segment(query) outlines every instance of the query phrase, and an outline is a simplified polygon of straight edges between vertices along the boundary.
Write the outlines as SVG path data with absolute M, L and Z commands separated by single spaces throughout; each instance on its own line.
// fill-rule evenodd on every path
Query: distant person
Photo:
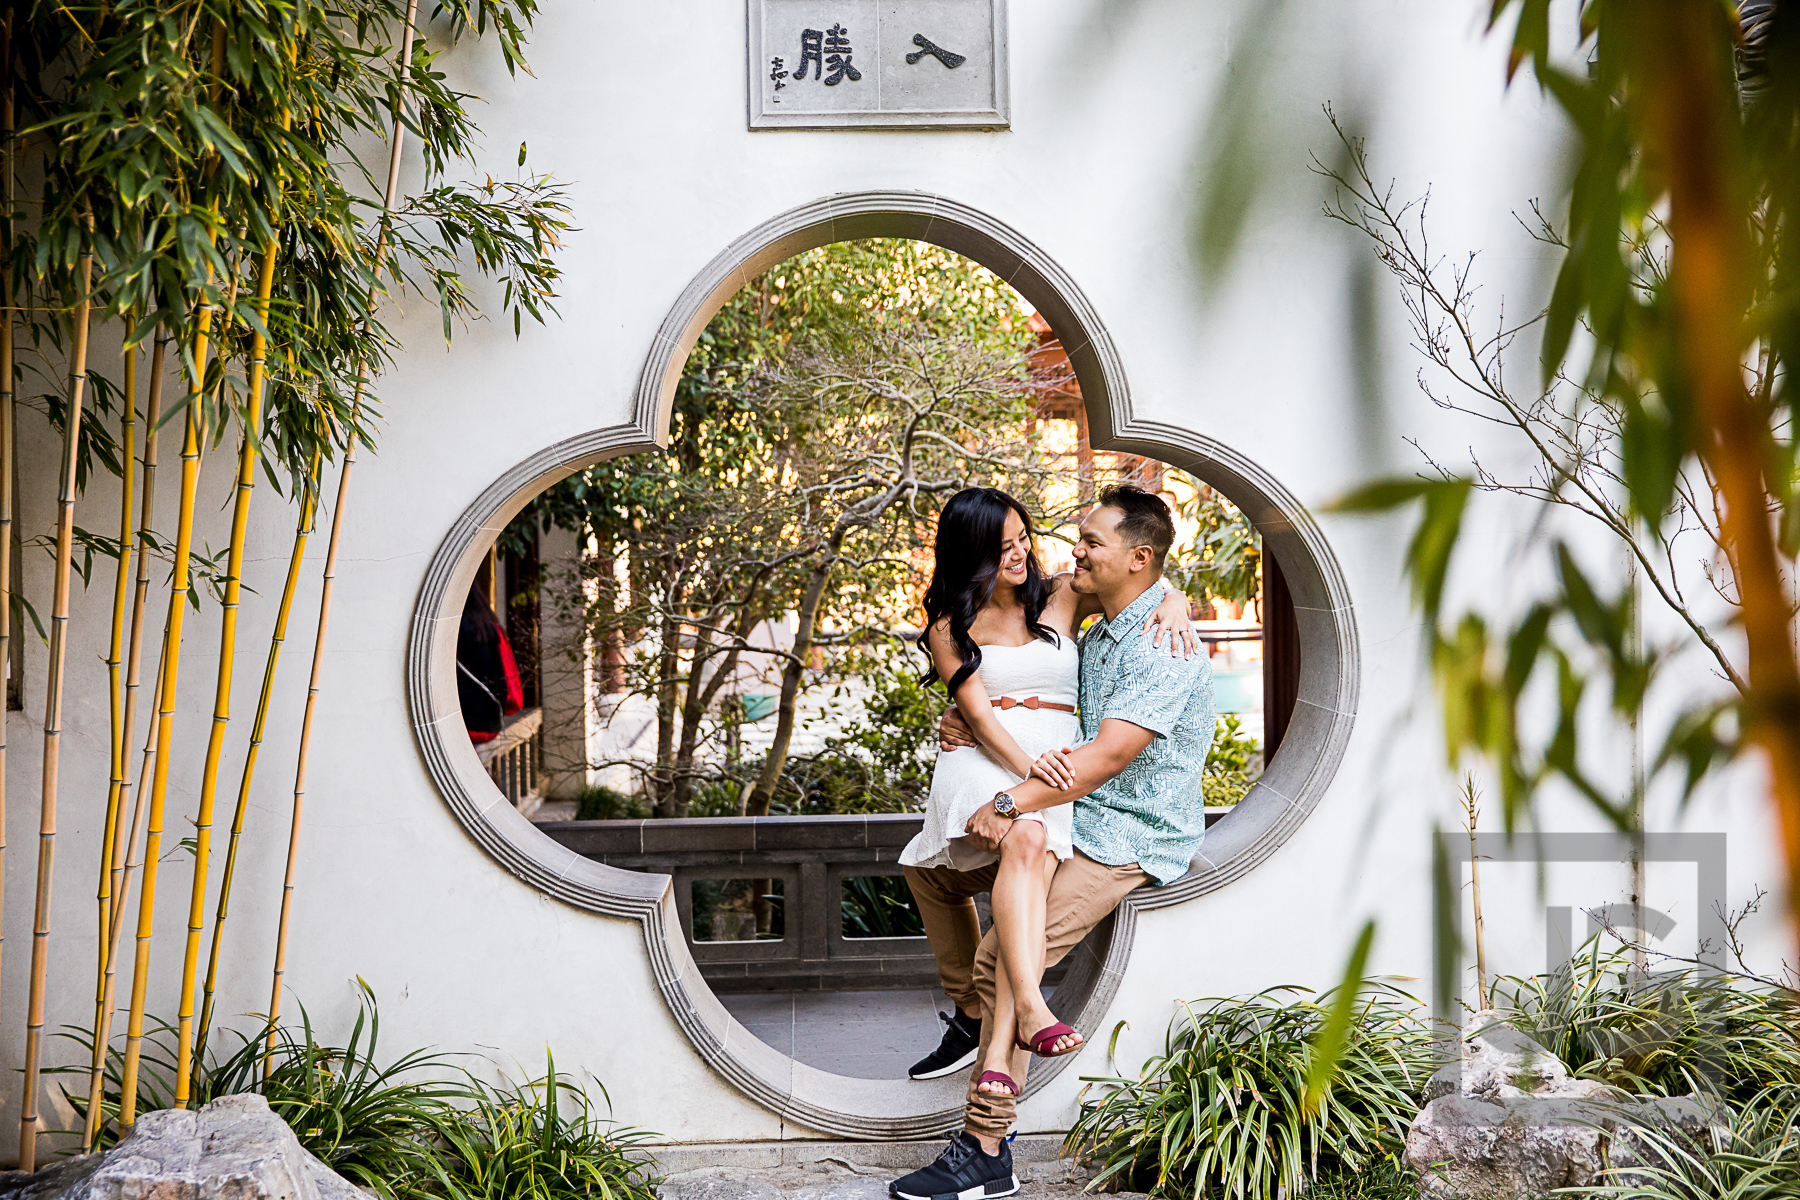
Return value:
M 1034 551 L 1029 514 L 1019 501 L 997 488 L 968 488 L 953 497 L 940 515 L 935 543 L 935 569 L 924 600 L 926 630 L 921 643 L 933 662 L 923 681 L 942 680 L 974 733 L 974 745 L 941 753 L 935 768 L 922 831 L 899 856 L 936 956 L 943 988 L 955 1006 L 938 1049 L 910 1069 L 912 1079 L 935 1079 L 973 1064 L 981 1036 L 981 1008 L 972 977 L 981 933 L 972 897 L 989 891 L 1003 970 L 998 979 L 996 1018 L 1005 1047 L 1017 1040 L 1044 1055 L 1065 1054 L 1081 1046 L 1081 1037 L 1051 1014 L 1041 992 L 1046 895 L 1059 862 L 1072 856 L 1072 805 L 1019 815 L 1014 830 L 996 850 L 967 837 L 968 820 L 1033 773 L 1039 755 L 1080 741 L 1076 711 L 1079 659 L 1074 636 L 1084 619 L 1102 612 L 1099 600 L 1070 586 L 1072 575 L 1046 577 Z M 1171 589 L 1142 626 L 1159 643 L 1166 629 L 1170 654 L 1186 657 L 1195 650 L 1186 598 Z M 981 1091 L 1017 1095 L 1017 1085 L 998 1065 L 979 1084 Z M 1054 787 L 1071 782 L 1053 761 L 1036 772 Z
M 1158 577 L 1176 531 L 1165 502 L 1133 486 L 1106 490 L 1081 526 L 1070 590 L 1105 614 L 1081 639 L 1079 678 L 1079 737 L 1054 745 L 1030 764 L 1030 777 L 1001 791 L 967 818 L 961 842 L 975 850 L 999 851 L 1003 870 L 1010 844 L 1023 835 L 1024 861 L 1040 858 L 1058 811 L 1073 811 L 1073 851 L 1056 869 L 1043 907 L 1035 955 L 1015 946 L 1010 963 L 1005 930 L 1017 941 L 1027 922 L 1003 919 L 995 867 L 908 869 L 928 933 L 987 881 L 994 882 L 995 925 L 974 955 L 973 983 L 982 1011 L 982 1040 L 966 1094 L 964 1127 L 934 1163 L 889 1184 L 895 1200 L 993 1200 L 1019 1191 L 1007 1139 L 1031 1054 L 1063 1054 L 1082 1045 L 1079 1035 L 1061 1025 L 1036 1028 L 1047 1017 L 1036 978 L 1018 979 L 1021 961 L 1041 969 L 1062 959 L 1137 886 L 1167 884 L 1184 876 L 1204 837 L 1203 773 L 1216 722 L 1209 657 L 1169 655 L 1139 633 L 1169 596 Z M 961 747 L 984 746 L 981 697 L 960 692 L 940 728 L 946 750 L 938 770 L 970 753 Z M 1016 656 L 1032 624 L 982 624 L 969 642 L 996 637 Z M 1017 563 L 1019 538 L 1008 521 L 1008 561 Z M 1017 1019 L 1006 1017 L 1001 1006 L 1009 991 L 1017 998 Z M 1029 569 L 1016 567 L 1001 579 L 1029 579 Z M 1038 624 L 1053 623 L 1048 604 Z
M 490 604 L 478 587 L 472 587 L 466 600 L 460 624 L 456 654 L 459 702 L 471 741 L 478 744 L 493 740 L 504 726 L 504 718 L 523 709 L 523 684 L 507 637 Z

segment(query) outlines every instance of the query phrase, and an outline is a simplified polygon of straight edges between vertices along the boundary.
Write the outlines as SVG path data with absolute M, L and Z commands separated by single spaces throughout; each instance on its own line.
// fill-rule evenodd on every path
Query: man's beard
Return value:
M 1073 573 L 1070 586 L 1073 591 L 1080 594 L 1097 594 L 1098 588 L 1091 571 L 1078 571 Z

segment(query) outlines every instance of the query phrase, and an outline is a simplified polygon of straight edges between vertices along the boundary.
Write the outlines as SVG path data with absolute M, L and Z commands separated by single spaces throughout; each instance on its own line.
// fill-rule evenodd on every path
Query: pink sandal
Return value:
M 980 1085 L 992 1082 L 998 1083 L 1004 1086 L 1011 1097 L 1017 1098 L 1020 1093 L 1017 1083 L 1009 1076 L 1004 1073 L 995 1071 L 988 1071 L 981 1074 L 977 1082 L 977 1089 Z M 992 1095 L 995 1093 L 978 1093 L 986 1095 Z
M 1085 1045 L 1084 1041 L 1066 1049 L 1058 1051 L 1047 1051 L 1042 1047 L 1054 1044 L 1059 1038 L 1069 1036 L 1078 1036 L 1075 1030 L 1061 1022 L 1057 1022 L 1040 1030 L 1029 1039 L 1016 1039 L 1017 1046 L 1041 1057 L 1056 1057 L 1075 1052 Z

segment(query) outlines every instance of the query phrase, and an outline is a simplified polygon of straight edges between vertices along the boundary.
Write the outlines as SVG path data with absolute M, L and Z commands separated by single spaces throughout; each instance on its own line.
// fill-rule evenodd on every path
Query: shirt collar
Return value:
M 1133 622 L 1141 624 L 1161 602 L 1166 592 L 1166 585 L 1158 580 L 1110 621 L 1102 620 L 1096 629 L 1109 638 L 1116 637 L 1114 630 L 1131 628 Z

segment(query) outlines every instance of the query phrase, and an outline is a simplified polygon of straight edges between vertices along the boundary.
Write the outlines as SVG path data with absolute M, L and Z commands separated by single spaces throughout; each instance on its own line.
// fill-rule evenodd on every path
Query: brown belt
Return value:
M 1033 696 L 1021 700 L 1011 697 L 1001 697 L 991 701 L 994 706 L 1006 710 L 1016 707 L 1022 707 L 1033 710 L 1046 709 L 1070 713 L 1074 713 L 1078 710 L 1072 705 L 1043 701 L 1039 697 Z

